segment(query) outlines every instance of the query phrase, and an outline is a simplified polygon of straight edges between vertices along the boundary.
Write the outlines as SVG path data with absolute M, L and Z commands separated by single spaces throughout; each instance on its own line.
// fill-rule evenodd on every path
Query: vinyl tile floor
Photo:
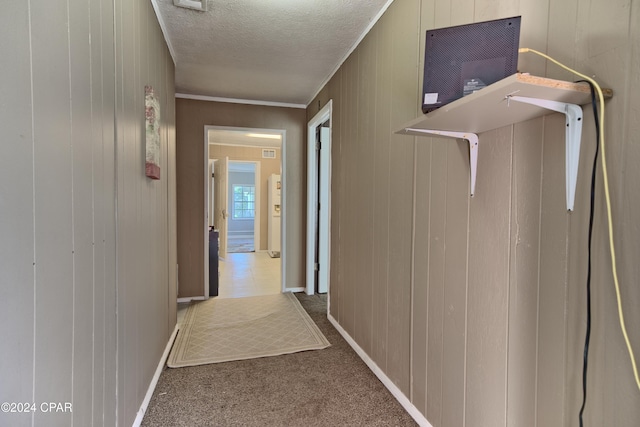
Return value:
M 235 298 L 277 294 L 282 291 L 281 274 L 281 258 L 272 258 L 265 252 L 252 252 L 250 253 L 228 253 L 225 259 L 219 261 L 219 294 L 217 298 Z M 179 303 L 178 308 L 178 323 L 182 323 L 187 308 L 190 303 Z
M 277 294 L 282 291 L 281 276 L 281 258 L 271 258 L 267 252 L 254 252 L 252 253 L 228 253 L 225 259 L 219 261 L 219 298 L 233 298 Z

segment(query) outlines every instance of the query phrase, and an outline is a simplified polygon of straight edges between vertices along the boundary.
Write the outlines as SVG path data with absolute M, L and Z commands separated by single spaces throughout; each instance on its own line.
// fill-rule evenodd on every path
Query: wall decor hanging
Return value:
M 146 155 L 145 172 L 146 176 L 152 179 L 160 179 L 160 105 L 152 86 L 146 84 L 145 89 L 145 117 L 146 139 Z

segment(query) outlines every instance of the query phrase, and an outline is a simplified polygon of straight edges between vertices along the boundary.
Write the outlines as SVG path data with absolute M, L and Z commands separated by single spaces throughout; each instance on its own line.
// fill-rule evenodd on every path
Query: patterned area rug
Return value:
M 227 241 L 227 253 L 246 253 L 255 251 L 253 238 L 229 238 Z
M 167 366 L 174 368 L 264 357 L 325 348 L 331 345 L 292 293 L 232 299 L 211 299 L 191 305 L 187 310 L 183 323 L 168 359 Z

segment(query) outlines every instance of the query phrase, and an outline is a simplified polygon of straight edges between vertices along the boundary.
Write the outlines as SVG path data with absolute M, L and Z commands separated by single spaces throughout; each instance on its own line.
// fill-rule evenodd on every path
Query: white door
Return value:
M 227 241 L 228 201 L 228 156 L 221 159 L 216 161 L 214 166 L 215 174 L 214 178 L 215 186 L 214 192 L 215 196 L 215 226 L 219 231 L 219 237 L 220 241 L 219 250 L 219 256 L 226 259 Z
M 329 291 L 331 224 L 330 214 L 331 210 L 331 117 L 332 101 L 330 100 L 316 116 L 308 123 L 307 158 L 307 242 L 306 271 L 306 293 L 312 296 L 315 292 L 324 293 Z
M 330 159 L 330 127 L 321 127 L 320 131 L 319 170 L 319 175 L 318 179 L 319 183 L 319 200 L 318 219 L 319 223 L 318 244 L 318 252 L 317 256 L 319 266 L 317 288 L 318 293 L 327 293 L 329 280 L 327 267 L 329 263 L 329 214 L 328 209 L 330 204 L 329 201 L 329 172 L 328 167 Z

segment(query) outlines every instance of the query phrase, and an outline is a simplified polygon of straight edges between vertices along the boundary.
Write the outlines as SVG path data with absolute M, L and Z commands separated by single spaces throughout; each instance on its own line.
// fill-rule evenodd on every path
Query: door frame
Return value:
M 203 165 L 204 187 L 204 226 L 203 230 L 204 250 L 204 282 L 203 287 L 204 295 L 204 299 L 209 299 L 209 265 L 208 261 L 209 255 L 208 223 L 209 205 L 209 190 L 208 186 L 210 181 L 209 174 L 209 130 L 227 130 L 244 132 L 249 133 L 280 133 L 282 141 L 281 146 L 281 159 L 280 166 L 282 179 L 281 208 L 281 285 L 282 292 L 286 292 L 286 263 L 287 259 L 286 254 L 286 150 L 286 130 L 269 128 L 232 127 L 228 126 L 204 125 L 204 161 Z
M 308 122 L 307 131 L 307 245 L 306 268 L 306 295 L 313 295 L 315 291 L 315 258 L 316 236 L 315 224 L 322 219 L 317 216 L 318 186 L 318 153 L 315 148 L 316 140 L 316 128 L 329 119 L 329 141 L 321 149 L 329 149 L 329 155 L 326 162 L 321 162 L 320 167 L 321 184 L 326 185 L 328 198 L 326 202 L 327 208 L 321 211 L 321 215 L 325 216 L 324 221 L 328 226 L 326 232 L 327 241 L 325 247 L 326 252 L 325 256 L 327 260 L 326 264 L 320 263 L 320 270 L 324 272 L 327 282 L 327 292 L 330 293 L 329 278 L 330 271 L 331 231 L 331 163 L 332 128 L 333 124 L 332 111 L 332 100 L 329 100 L 325 106 Z

